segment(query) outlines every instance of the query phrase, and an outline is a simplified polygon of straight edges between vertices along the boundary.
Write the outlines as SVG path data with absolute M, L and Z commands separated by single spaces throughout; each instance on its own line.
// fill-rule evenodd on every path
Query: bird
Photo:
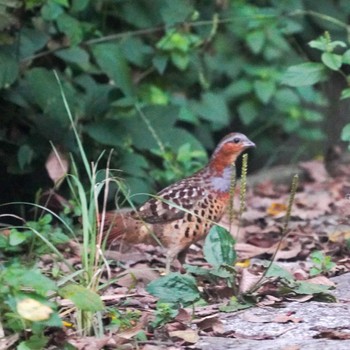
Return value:
M 169 272 L 172 263 L 180 254 L 184 255 L 191 244 L 205 237 L 214 223 L 218 223 L 228 207 L 230 200 L 230 190 L 234 168 L 232 165 L 243 151 L 256 145 L 246 136 L 237 132 L 233 132 L 224 137 L 216 147 L 206 166 L 192 175 L 170 185 L 148 200 L 137 209 L 126 209 L 110 211 L 105 213 L 103 226 L 107 244 L 110 250 L 118 242 L 122 241 L 131 244 L 143 243 L 148 244 L 159 244 L 166 250 L 166 271 Z

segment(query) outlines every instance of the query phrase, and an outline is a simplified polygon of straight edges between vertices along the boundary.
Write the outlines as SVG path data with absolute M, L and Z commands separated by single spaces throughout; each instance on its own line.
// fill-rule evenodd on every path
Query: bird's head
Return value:
M 238 157 L 242 152 L 248 148 L 255 147 L 255 145 L 248 137 L 243 134 L 239 133 L 230 133 L 222 139 L 218 145 L 213 153 L 208 166 L 217 172 L 221 172 L 227 167 L 231 165 Z

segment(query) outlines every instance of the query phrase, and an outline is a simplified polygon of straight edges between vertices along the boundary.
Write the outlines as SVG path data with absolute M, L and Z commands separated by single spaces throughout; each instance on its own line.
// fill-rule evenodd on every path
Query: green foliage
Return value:
M 323 136 L 320 128 L 322 95 L 313 88 L 306 89 L 299 86 L 322 80 L 325 69 L 337 69 L 340 61 L 338 50 L 343 40 L 315 44 L 316 48 L 324 50 L 323 63 L 311 63 L 286 71 L 288 67 L 296 64 L 300 55 L 294 44 L 295 40 L 306 41 L 305 18 L 294 14 L 295 10 L 307 7 L 306 1 L 290 2 L 269 1 L 257 3 L 238 1 L 216 3 L 181 0 L 145 0 L 114 2 L 90 1 L 26 1 L 19 20 L 15 8 L 21 2 L 13 0 L 1 8 L 0 16 L 6 18 L 6 32 L 0 36 L 0 82 L 3 118 L 0 128 L 1 148 L 7 174 L 26 174 L 26 186 L 16 186 L 15 196 L 19 198 L 35 193 L 40 184 L 35 181 L 37 171 L 42 169 L 51 149 L 49 141 L 76 155 L 78 150 L 70 124 L 67 120 L 53 70 L 58 72 L 76 127 L 90 159 L 95 159 L 104 148 L 116 148 L 111 167 L 123 170 L 132 193 L 151 192 L 186 174 L 195 171 L 206 159 L 192 155 L 213 148 L 218 137 L 233 126 L 245 132 L 253 133 L 260 146 L 258 157 L 272 153 L 281 141 L 296 136 L 304 143 L 320 140 Z M 185 161 L 177 160 L 184 144 L 192 156 Z M 328 13 L 328 3 L 324 0 L 317 7 Z M 341 17 L 350 10 L 346 7 L 335 14 Z M 344 65 L 349 59 L 349 52 L 341 56 Z M 10 30 L 19 21 L 21 30 Z M 281 79 L 293 87 L 280 84 Z M 169 157 L 175 160 L 169 168 Z M 147 117 L 142 119 L 140 111 Z
M 59 290 L 59 294 L 64 298 L 70 299 L 79 310 L 86 311 L 96 312 L 102 310 L 103 310 L 104 306 L 99 295 L 91 290 L 83 286 L 75 284 L 68 284 L 63 287 Z
M 32 348 L 29 344 L 33 344 L 46 343 L 47 339 L 44 336 L 44 329 L 49 326 L 56 327 L 61 327 L 61 321 L 56 310 L 56 306 L 46 298 L 47 294 L 57 290 L 56 285 L 48 278 L 41 274 L 38 269 L 25 267 L 14 260 L 7 264 L 0 263 L 0 322 L 3 328 L 11 331 L 15 333 L 20 333 L 26 331 L 31 330 L 33 335 L 30 339 L 20 345 L 24 350 L 24 346 Z
M 107 315 L 109 316 L 110 320 L 110 324 L 107 328 L 112 331 L 116 330 L 120 330 L 123 331 L 129 329 L 127 328 L 132 328 L 139 319 L 141 315 L 141 312 L 137 310 L 136 311 L 128 310 L 124 311 L 116 308 L 111 307 L 106 309 Z
M 69 237 L 65 234 L 60 226 L 52 224 L 52 215 L 46 214 L 36 221 L 28 221 L 20 228 L 12 228 L 8 235 L 0 235 L 0 246 L 3 253 L 24 253 L 29 255 L 41 255 L 52 251 L 52 247 L 69 241 Z M 23 256 L 25 259 L 27 256 Z
M 268 265 L 268 269 L 265 277 L 272 278 L 278 278 L 279 282 L 278 291 L 280 296 L 287 295 L 312 295 L 315 297 L 319 297 L 326 301 L 334 300 L 334 298 L 326 292 L 332 287 L 329 286 L 302 281 L 295 280 L 293 276 L 288 271 L 274 263 L 272 264 L 268 262 L 264 265 Z
M 336 265 L 337 264 L 331 261 L 331 257 L 324 254 L 323 252 L 319 251 L 314 251 L 314 252 L 310 254 L 311 261 L 313 262 L 314 266 L 311 267 L 310 271 L 310 275 L 313 276 L 326 273 L 333 269 Z
M 169 322 L 177 316 L 179 311 L 178 310 L 178 306 L 177 308 L 176 304 L 171 303 L 157 302 L 157 305 L 155 313 L 155 318 L 153 322 L 151 324 L 153 328 L 161 327 L 162 326 Z
M 167 275 L 151 282 L 147 287 L 147 291 L 151 294 L 159 298 L 161 302 L 179 305 L 187 306 L 192 304 L 200 298 L 200 294 L 196 284 L 196 280 L 192 276 L 188 275 L 183 275 L 179 273 L 171 273 Z
M 231 235 L 227 230 L 220 226 L 214 225 L 210 230 L 205 240 L 203 250 L 205 259 L 209 263 L 214 267 L 218 269 L 224 265 L 232 266 L 236 259 L 236 253 L 233 249 L 235 242 Z

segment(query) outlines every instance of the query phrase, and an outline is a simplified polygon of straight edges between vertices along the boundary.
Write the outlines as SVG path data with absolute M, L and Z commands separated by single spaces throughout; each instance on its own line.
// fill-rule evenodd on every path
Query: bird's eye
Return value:
M 241 141 L 239 137 L 237 137 L 233 139 L 233 142 L 237 144 L 238 143 Z

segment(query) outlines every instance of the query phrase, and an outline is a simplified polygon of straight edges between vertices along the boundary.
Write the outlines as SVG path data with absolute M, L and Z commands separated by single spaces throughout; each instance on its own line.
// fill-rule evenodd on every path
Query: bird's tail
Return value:
M 132 209 L 128 208 L 114 211 L 109 211 L 103 214 L 100 214 L 100 224 L 103 225 L 104 238 L 105 238 L 107 246 L 114 245 L 119 241 L 124 240 L 129 241 L 130 235 L 130 230 L 133 230 L 134 226 L 133 223 L 134 219 L 131 217 Z

